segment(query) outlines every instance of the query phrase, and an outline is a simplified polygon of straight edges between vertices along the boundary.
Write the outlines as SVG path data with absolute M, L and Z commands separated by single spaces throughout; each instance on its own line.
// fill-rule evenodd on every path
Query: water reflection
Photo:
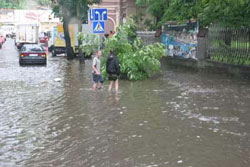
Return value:
M 112 106 L 118 107 L 119 105 L 120 97 L 119 93 L 112 93 L 110 91 L 108 97 L 109 105 Z

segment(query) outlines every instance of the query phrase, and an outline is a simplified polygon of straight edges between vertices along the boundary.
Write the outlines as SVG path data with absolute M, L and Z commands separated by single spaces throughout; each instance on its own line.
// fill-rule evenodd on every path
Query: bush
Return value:
M 50 0 L 37 0 L 38 3 L 42 5 L 49 5 L 50 4 Z
M 160 58 L 164 55 L 165 45 L 158 43 L 151 45 L 143 46 L 141 40 L 136 35 L 136 30 L 134 22 L 131 19 L 128 24 L 125 24 L 119 27 L 117 34 L 107 40 L 104 51 L 105 58 L 102 62 L 102 75 L 107 76 L 105 66 L 106 60 L 105 55 L 106 57 L 111 49 L 116 53 L 118 58 L 120 62 L 121 74 L 127 76 L 129 80 L 141 80 L 146 79 L 160 72 Z
M 80 42 L 80 47 L 79 47 L 82 52 L 85 53 L 85 57 L 89 57 L 91 56 L 93 52 L 98 50 L 98 48 L 100 48 L 103 42 L 102 38 L 98 35 L 93 34 L 89 34 L 79 33 L 78 35 L 78 39 Z

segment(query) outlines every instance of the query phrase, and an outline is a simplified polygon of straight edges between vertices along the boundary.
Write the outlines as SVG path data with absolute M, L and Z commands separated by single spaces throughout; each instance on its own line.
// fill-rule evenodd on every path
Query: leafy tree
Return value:
M 149 13 L 156 18 L 157 26 L 159 29 L 161 25 L 159 24 L 162 19 L 162 17 L 169 6 L 169 4 L 171 0 L 136 0 L 136 4 L 141 7 L 147 7 L 147 12 Z
M 78 40 L 80 41 L 81 45 L 80 44 L 80 49 L 85 55 L 85 57 L 91 57 L 92 53 L 98 50 L 99 47 L 100 49 L 103 42 L 104 42 L 102 38 L 99 35 L 95 34 L 85 34 L 81 32 L 78 36 Z
M 22 8 L 25 1 L 26 0 L 1 0 L 0 3 L 0 9 L 3 8 L 15 9 L 19 9 Z
M 149 13 L 156 18 L 156 20 L 158 28 L 162 25 L 167 21 L 177 21 L 181 22 L 185 20 L 196 19 L 198 18 L 198 14 L 202 11 L 201 5 L 202 6 L 201 0 L 151 0 L 136 0 L 136 4 L 142 7 L 147 7 L 147 12 Z
M 41 5 L 50 5 L 51 0 L 35 0 Z
M 120 62 L 121 72 L 122 75 L 127 77 L 130 80 L 139 80 L 146 79 L 160 72 L 160 58 L 164 55 L 165 45 L 158 43 L 151 45 L 143 46 L 141 39 L 135 36 L 135 23 L 131 20 L 119 27 L 117 33 L 111 38 L 106 41 L 106 46 L 104 50 L 104 57 L 109 54 L 109 51 L 112 50 L 116 53 Z M 105 63 L 106 59 L 102 59 L 102 73 L 104 77 L 106 76 Z
M 208 25 L 212 23 L 219 23 L 226 26 L 234 27 L 245 26 L 249 26 L 250 24 L 250 0 L 202 0 L 203 7 L 203 11 L 200 13 L 199 17 L 203 25 Z
M 102 0 L 51 0 L 52 2 L 53 11 L 57 17 L 58 16 L 61 17 L 63 22 L 64 34 L 66 44 L 66 48 L 67 58 L 69 59 L 73 59 L 74 55 L 73 53 L 73 49 L 71 47 L 71 43 L 70 38 L 68 25 L 69 25 L 71 17 L 72 18 L 76 18 L 81 22 L 80 24 L 84 21 L 86 21 L 88 16 L 87 12 L 88 10 L 88 5 L 95 3 L 98 3 Z
M 202 26 L 208 26 L 212 23 L 219 23 L 223 25 L 232 27 L 249 26 L 250 24 L 250 0 L 156 0 L 136 0 L 136 5 L 147 7 L 147 12 L 148 12 L 157 18 L 158 25 L 162 25 L 167 21 L 177 21 L 181 22 L 185 20 L 195 19 L 199 20 Z
M 171 0 L 168 7 L 165 11 L 161 21 L 162 25 L 163 24 L 167 21 L 178 21 L 180 22 L 193 19 L 198 19 L 198 14 L 201 12 L 202 8 L 201 0 Z
M 202 0 L 203 6 L 204 7 L 202 12 L 200 13 L 199 18 L 201 22 L 202 25 L 208 26 L 212 23 L 216 24 L 220 24 L 221 26 L 228 27 L 238 28 L 243 27 L 249 27 L 250 25 L 250 0 Z M 232 32 L 230 28 L 226 31 L 220 33 L 224 36 L 225 36 L 225 41 L 224 42 L 226 46 L 230 46 L 231 45 L 232 37 Z M 249 29 L 247 33 L 248 35 L 248 39 L 250 43 L 250 30 Z

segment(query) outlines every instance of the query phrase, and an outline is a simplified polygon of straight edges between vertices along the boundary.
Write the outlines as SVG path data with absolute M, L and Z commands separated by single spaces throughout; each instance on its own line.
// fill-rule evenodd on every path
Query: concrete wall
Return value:
M 143 23 L 147 19 L 149 19 L 153 21 L 152 23 L 155 23 L 155 18 L 153 17 L 148 13 L 146 13 L 146 8 L 141 8 L 137 6 L 136 5 L 135 0 L 119 0 L 121 1 L 120 5 L 121 3 L 121 11 L 120 16 L 121 14 L 120 22 L 123 23 L 129 18 L 139 14 L 143 14 L 146 16 L 142 18 L 145 19 L 140 23 L 139 27 L 143 27 L 143 31 L 146 28 Z
M 236 77 L 248 79 L 250 79 L 250 66 L 246 66 L 234 65 L 223 63 L 215 62 L 208 60 L 205 59 L 203 60 L 185 59 L 177 57 L 171 57 L 167 56 L 162 58 L 162 64 L 164 65 L 171 66 L 177 68 L 185 68 L 202 72 L 212 73 L 219 74 L 227 74 L 231 76 Z
M 154 43 L 159 42 L 159 43 L 161 42 L 161 38 L 156 38 L 155 35 L 155 31 L 151 31 L 147 32 L 141 31 L 140 33 L 138 30 L 137 34 L 139 38 L 140 37 L 145 45 L 153 44 Z

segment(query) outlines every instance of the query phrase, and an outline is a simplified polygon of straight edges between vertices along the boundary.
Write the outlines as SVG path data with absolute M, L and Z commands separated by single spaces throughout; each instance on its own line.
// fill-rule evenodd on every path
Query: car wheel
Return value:
M 25 64 L 23 62 L 20 58 L 19 61 L 19 65 L 21 65 L 21 66 Z

